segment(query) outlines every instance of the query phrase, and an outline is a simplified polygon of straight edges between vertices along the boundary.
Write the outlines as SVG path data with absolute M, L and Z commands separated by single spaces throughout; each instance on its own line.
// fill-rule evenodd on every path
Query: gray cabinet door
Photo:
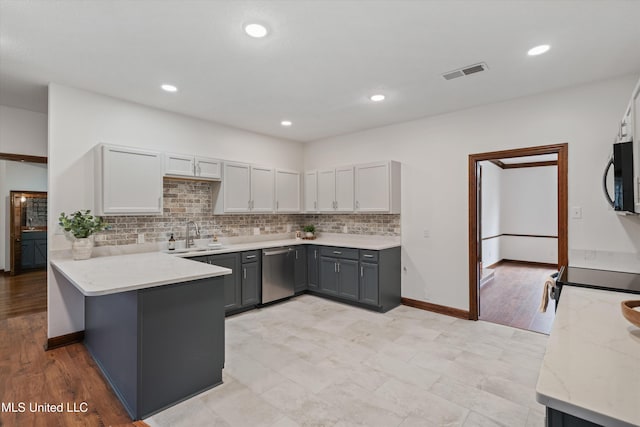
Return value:
M 45 267 L 47 259 L 47 239 L 39 239 L 35 241 L 34 254 L 34 267 Z
M 359 300 L 364 303 L 375 305 L 378 305 L 379 301 L 378 294 L 379 296 L 378 277 L 378 264 L 374 263 L 362 262 L 360 264 L 360 296 Z
M 307 249 L 307 278 L 308 288 L 316 290 L 319 288 L 319 251 L 317 246 L 309 246 Z
M 338 292 L 339 296 L 345 298 L 357 301 L 359 296 L 359 280 L 358 261 L 344 259 L 340 259 L 338 262 Z
M 228 268 L 232 270 L 232 274 L 223 276 L 224 278 L 225 300 L 225 311 L 230 311 L 241 307 L 241 299 L 240 266 L 240 253 L 231 253 L 229 254 L 212 255 L 212 264 Z
M 338 283 L 337 262 L 336 258 L 320 257 L 319 268 L 319 290 L 325 293 L 333 295 L 338 295 Z
M 241 300 L 242 306 L 248 306 L 258 304 L 260 300 L 259 283 L 260 274 L 259 263 L 257 262 L 248 263 L 242 264 L 242 277 L 241 281 L 242 285 Z
M 295 285 L 294 289 L 296 293 L 301 292 L 307 289 L 307 247 L 300 245 L 295 248 L 295 253 L 294 276 Z

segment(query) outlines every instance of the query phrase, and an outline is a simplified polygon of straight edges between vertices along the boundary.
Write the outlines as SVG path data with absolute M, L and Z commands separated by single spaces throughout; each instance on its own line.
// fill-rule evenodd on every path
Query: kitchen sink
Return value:
M 215 247 L 199 247 L 185 248 L 181 248 L 173 250 L 163 250 L 162 252 L 170 254 L 176 254 L 191 253 L 195 252 L 214 251 L 224 249 L 224 247 L 222 246 L 217 246 Z

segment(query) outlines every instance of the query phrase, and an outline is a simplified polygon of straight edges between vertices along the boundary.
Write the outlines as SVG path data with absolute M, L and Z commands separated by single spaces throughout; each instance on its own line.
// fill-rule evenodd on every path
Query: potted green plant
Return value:
M 63 211 L 60 215 L 59 220 L 59 224 L 67 234 L 73 236 L 72 247 L 73 260 L 82 260 L 90 258 L 93 246 L 93 240 L 91 237 L 94 233 L 102 231 L 108 228 L 108 225 L 102 218 L 91 215 L 90 210 L 79 210 L 68 216 Z
M 310 239 L 314 238 L 315 234 L 315 230 L 316 230 L 314 225 L 307 225 L 303 227 L 303 231 L 305 232 L 305 237 Z

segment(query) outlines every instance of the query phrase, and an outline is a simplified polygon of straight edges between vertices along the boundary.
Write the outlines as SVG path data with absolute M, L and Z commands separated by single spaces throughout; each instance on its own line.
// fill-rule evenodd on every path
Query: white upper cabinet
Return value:
M 225 162 L 222 190 L 222 205 L 221 209 L 216 205 L 214 213 L 238 213 L 261 212 L 274 212 L 274 170 L 270 168 L 261 167 L 240 163 Z
M 362 212 L 400 213 L 400 195 L 401 191 L 400 184 L 401 175 L 400 170 L 400 163 L 396 162 L 379 162 L 375 163 L 365 164 L 355 166 L 355 212 Z
M 335 169 L 328 170 L 321 170 L 317 172 L 317 210 L 321 212 L 333 212 L 335 209 Z
M 300 172 L 281 170 L 277 169 L 275 173 L 275 212 L 301 212 L 301 191 Z
M 224 212 L 230 213 L 239 212 L 249 212 L 251 205 L 251 192 L 250 187 L 251 181 L 250 177 L 251 173 L 251 167 L 247 164 L 224 162 L 224 169 L 223 194 L 223 204 Z
M 304 179 L 304 212 L 318 212 L 318 171 L 309 171 L 305 172 Z
M 335 169 L 319 170 L 317 173 L 317 207 L 316 211 L 323 212 L 352 212 L 354 209 L 354 180 L 353 167 L 343 167 Z M 314 173 L 309 171 L 307 174 Z M 305 201 L 307 196 L 305 194 Z
M 220 160 L 197 156 L 169 153 L 164 153 L 164 176 L 191 177 L 201 179 L 214 180 L 221 180 L 222 164 Z
M 251 212 L 274 212 L 274 170 L 270 168 L 251 166 L 251 199 L 250 206 Z
M 354 167 L 343 167 L 341 168 L 337 168 L 335 174 L 336 181 L 335 200 L 336 200 L 335 209 L 338 212 L 354 212 Z
M 95 215 L 117 215 L 162 214 L 162 196 L 163 192 L 162 173 L 162 157 L 160 152 L 150 151 L 133 148 L 101 144 L 95 148 L 95 170 L 96 174 L 95 185 Z

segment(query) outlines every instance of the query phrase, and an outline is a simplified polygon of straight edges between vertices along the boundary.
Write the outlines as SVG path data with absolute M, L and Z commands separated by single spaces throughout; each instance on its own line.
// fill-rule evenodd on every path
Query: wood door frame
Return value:
M 19 264 L 20 258 L 16 253 L 15 247 L 16 241 L 16 228 L 20 230 L 22 217 L 21 209 L 18 210 L 19 213 L 16 218 L 16 198 L 23 197 L 41 197 L 48 198 L 48 192 L 36 191 L 10 191 L 10 207 L 9 222 L 10 230 L 9 234 L 10 268 L 10 274 L 11 276 L 15 275 L 21 271 Z M 21 207 L 21 203 L 18 198 L 18 207 Z
M 469 217 L 469 320 L 478 320 L 479 274 L 480 261 L 478 260 L 479 250 L 478 246 L 482 243 L 478 240 L 479 223 L 478 212 L 479 201 L 477 196 L 478 188 L 477 170 L 480 162 L 515 157 L 524 157 L 548 154 L 557 154 L 558 218 L 558 268 L 568 264 L 568 143 L 557 144 L 481 153 L 469 155 L 468 163 L 469 195 L 468 213 Z

